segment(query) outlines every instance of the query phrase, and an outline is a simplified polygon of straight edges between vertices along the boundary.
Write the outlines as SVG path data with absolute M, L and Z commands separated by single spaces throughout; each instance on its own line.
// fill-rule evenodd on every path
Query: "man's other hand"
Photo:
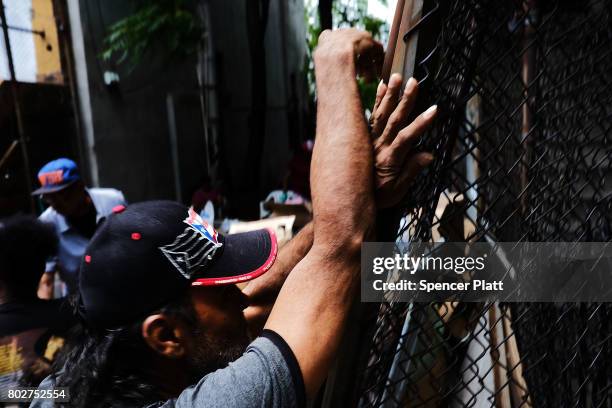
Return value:
M 38 288 L 37 295 L 40 299 L 48 300 L 53 298 L 55 272 L 45 272 L 41 277 Z
M 314 53 L 315 65 L 326 64 L 334 64 L 342 67 L 348 69 L 354 68 L 357 74 L 369 80 L 379 76 L 382 68 L 382 62 L 384 58 L 384 50 L 381 44 L 373 39 L 370 33 L 352 28 L 333 30 L 324 30 L 319 36 L 318 45 Z
M 393 74 L 389 80 L 388 86 L 381 82 L 377 90 L 375 103 L 371 117 L 372 134 L 374 146 L 375 162 L 375 188 L 376 204 L 379 209 L 392 207 L 398 203 L 405 194 L 409 186 L 419 173 L 431 163 L 433 156 L 426 152 L 414 152 L 413 147 L 418 138 L 430 127 L 437 113 L 436 105 L 429 108 L 409 124 L 408 117 L 414 107 L 418 90 L 418 84 L 414 77 L 410 79 L 401 93 L 402 77 L 398 74 Z

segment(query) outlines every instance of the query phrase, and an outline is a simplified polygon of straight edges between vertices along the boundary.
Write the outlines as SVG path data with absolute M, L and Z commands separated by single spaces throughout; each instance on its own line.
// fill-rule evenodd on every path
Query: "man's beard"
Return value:
M 196 341 L 195 351 L 188 357 L 189 368 L 193 377 L 193 383 L 197 382 L 205 375 L 214 371 L 225 367 L 231 362 L 239 358 L 244 352 L 250 341 L 249 337 L 246 330 L 242 333 L 232 333 L 222 338 L 216 337 L 209 334 L 204 327 L 197 327 L 194 331 L 194 337 Z

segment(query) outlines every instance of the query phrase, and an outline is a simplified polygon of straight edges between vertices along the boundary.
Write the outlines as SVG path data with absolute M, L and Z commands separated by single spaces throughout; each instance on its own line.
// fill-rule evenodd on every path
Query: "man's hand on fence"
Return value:
M 371 117 L 372 135 L 374 139 L 376 203 L 379 209 L 392 207 L 402 199 L 409 185 L 423 169 L 427 167 L 433 159 L 432 154 L 425 152 L 415 153 L 412 148 L 418 137 L 424 133 L 431 125 L 436 115 L 437 107 L 433 105 L 409 124 L 408 117 L 414 106 L 418 90 L 418 84 L 414 77 L 410 79 L 401 93 L 402 76 L 394 73 L 390 78 L 388 86 L 381 82 L 378 88 L 375 103 Z

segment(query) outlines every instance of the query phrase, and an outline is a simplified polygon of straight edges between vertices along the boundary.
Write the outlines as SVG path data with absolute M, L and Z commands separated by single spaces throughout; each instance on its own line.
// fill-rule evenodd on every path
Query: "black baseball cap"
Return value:
M 133 322 L 180 296 L 192 285 L 217 286 L 244 282 L 257 277 L 269 270 L 276 258 L 277 243 L 274 231 L 266 229 L 230 235 L 220 235 L 192 209 L 172 201 L 149 201 L 115 208 L 92 238 L 86 249 L 79 276 L 80 314 L 90 326 L 101 328 L 112 328 Z

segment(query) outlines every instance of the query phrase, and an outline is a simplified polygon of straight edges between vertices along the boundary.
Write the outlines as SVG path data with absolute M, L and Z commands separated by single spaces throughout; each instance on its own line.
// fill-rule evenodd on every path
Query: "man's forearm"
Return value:
M 344 245 L 348 245 L 351 250 L 357 249 L 370 227 L 373 217 L 372 189 L 373 185 L 372 163 L 373 159 L 371 144 L 359 96 L 354 65 L 351 55 L 347 53 L 345 62 L 336 56 L 319 53 L 315 58 L 318 96 L 317 107 L 317 137 L 314 149 L 311 176 L 315 232 L 314 245 L 324 245 L 330 250 L 338 249 L 346 256 Z
M 313 226 L 311 221 L 292 239 L 280 250 L 278 256 L 271 269 L 266 273 L 260 277 L 250 282 L 242 291 L 249 297 L 249 306 L 245 311 L 245 316 L 249 324 L 250 329 L 253 335 L 257 335 L 261 332 L 278 294 L 288 275 L 291 271 L 306 255 L 312 246 L 313 238 Z
M 252 281 L 245 287 L 243 291 L 249 298 L 251 305 L 261 305 L 269 303 L 273 303 L 287 276 L 299 261 L 301 261 L 310 249 L 313 241 L 313 228 L 312 221 L 301 229 L 298 234 L 292 239 L 280 250 L 276 260 L 270 270 L 260 277 Z

